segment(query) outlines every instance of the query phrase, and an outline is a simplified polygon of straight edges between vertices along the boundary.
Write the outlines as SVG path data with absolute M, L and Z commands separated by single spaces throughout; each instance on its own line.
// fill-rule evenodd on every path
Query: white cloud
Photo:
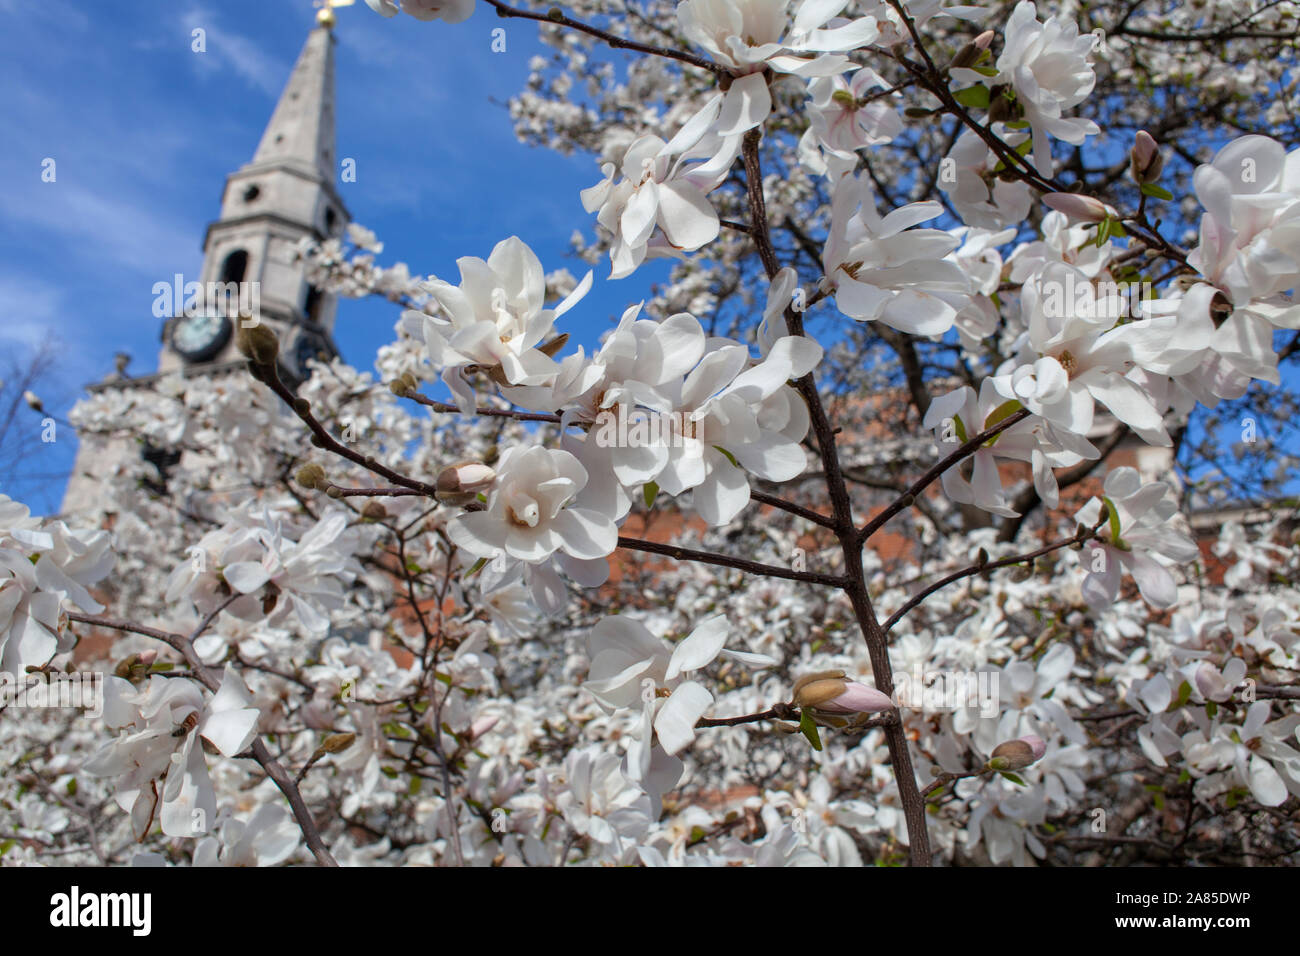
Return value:
M 212 68 L 224 65 L 250 85 L 277 97 L 290 70 L 277 59 L 269 55 L 250 38 L 221 27 L 214 12 L 205 8 L 193 8 L 182 15 L 181 22 L 187 35 L 198 29 L 204 29 L 206 53 L 194 53 L 197 65 Z

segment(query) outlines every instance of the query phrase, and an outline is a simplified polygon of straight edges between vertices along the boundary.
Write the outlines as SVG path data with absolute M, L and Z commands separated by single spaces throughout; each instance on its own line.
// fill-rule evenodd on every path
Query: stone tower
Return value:
M 251 161 L 227 176 L 218 219 L 208 225 L 203 241 L 204 259 L 200 276 L 177 275 L 154 286 L 154 313 L 162 327 L 157 372 L 140 376 L 125 375 L 125 356 L 119 356 L 118 370 L 87 390 L 147 388 L 166 374 L 223 375 L 240 372 L 245 364 L 234 344 L 234 327 L 250 313 L 275 331 L 280 341 L 281 378 L 292 387 L 307 376 L 306 360 L 337 355 L 332 335 L 337 299 L 310 286 L 296 255 L 301 240 L 340 236 L 351 217 L 334 187 L 338 170 L 335 145 L 333 17 L 328 7 L 310 32 Z M 82 441 L 65 493 L 62 513 L 75 513 L 94 501 L 96 483 L 115 455 L 140 454 L 136 445 Z M 146 449 L 145 455 L 163 474 L 172 461 L 165 454 Z
M 329 27 L 321 24 L 311 31 L 251 161 L 227 176 L 219 218 L 208 226 L 203 246 L 204 260 L 198 284 L 203 290 L 202 308 L 185 307 L 183 315 L 169 315 L 163 325 L 158 372 L 198 371 L 239 361 L 231 333 L 241 311 L 251 311 L 278 333 L 287 378 L 301 377 L 308 357 L 336 355 L 331 333 L 337 304 L 333 296 L 321 294 L 308 285 L 295 255 L 301 239 L 339 236 L 350 218 L 336 190 L 333 37 Z M 171 293 L 172 303 L 193 301 L 194 286 L 191 292 Z

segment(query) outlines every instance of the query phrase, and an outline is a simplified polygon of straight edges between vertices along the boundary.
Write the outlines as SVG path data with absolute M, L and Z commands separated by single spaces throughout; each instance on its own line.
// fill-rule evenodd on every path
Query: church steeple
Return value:
M 252 165 L 281 164 L 296 166 L 309 174 L 313 172 L 328 181 L 333 179 L 335 146 L 333 41 L 331 29 L 319 26 L 311 31 L 253 158 Z
M 320 20 L 309 34 L 251 160 L 227 177 L 219 219 L 209 225 L 204 241 L 203 288 L 234 288 L 229 283 L 238 283 L 243 308 L 254 301 L 259 321 L 266 321 L 280 338 L 284 368 L 292 377 L 302 374 L 307 357 L 336 355 L 332 334 L 336 305 L 334 298 L 309 287 L 295 253 L 304 237 L 319 239 L 341 235 L 350 217 L 335 187 L 337 168 L 335 150 L 333 20 Z M 227 309 L 229 321 L 209 320 L 206 324 L 183 316 L 167 320 L 158 368 L 162 373 L 181 367 L 197 370 L 238 360 L 229 326 L 237 319 L 236 309 Z

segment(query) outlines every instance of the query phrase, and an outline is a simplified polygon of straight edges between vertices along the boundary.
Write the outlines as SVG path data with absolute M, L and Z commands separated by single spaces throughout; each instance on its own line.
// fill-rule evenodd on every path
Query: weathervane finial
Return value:
M 352 5 L 356 0 L 314 0 L 313 5 L 318 8 L 316 19 L 318 25 L 326 29 L 332 29 L 336 23 L 335 8 Z

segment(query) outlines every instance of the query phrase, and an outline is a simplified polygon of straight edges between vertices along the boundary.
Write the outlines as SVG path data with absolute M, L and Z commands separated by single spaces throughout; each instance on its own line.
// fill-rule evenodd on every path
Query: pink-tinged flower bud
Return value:
M 836 670 L 811 674 L 800 678 L 795 684 L 793 698 L 795 706 L 802 710 L 807 709 L 823 715 L 842 715 L 879 713 L 892 709 L 893 703 L 888 696 L 876 689 L 846 678 L 843 671 Z
M 480 462 L 467 461 L 454 464 L 443 469 L 439 474 L 436 481 L 436 492 L 438 500 L 450 503 L 463 503 L 472 499 L 480 492 L 490 488 L 496 476 L 495 470 Z
M 1012 771 L 1022 769 L 1042 758 L 1046 750 L 1045 741 L 1036 735 L 1026 735 L 1026 736 L 999 744 L 993 751 L 987 765 L 991 769 L 999 771 Z
M 140 664 L 151 667 L 156 660 L 158 653 L 156 649 L 149 649 L 139 653 L 138 657 Z
M 982 53 L 988 50 L 994 37 L 994 32 L 990 30 L 982 33 L 973 40 L 964 45 L 954 56 L 949 65 L 951 69 L 965 68 L 973 65 L 978 61 Z
M 1153 137 L 1145 131 L 1140 131 L 1136 134 L 1134 145 L 1130 151 L 1130 172 L 1136 182 L 1143 184 L 1155 182 L 1159 178 L 1163 168 L 1163 158 Z
M 499 717 L 495 716 L 485 716 L 474 721 L 469 729 L 468 737 L 471 742 L 476 740 L 491 730 L 499 722 Z
M 1109 217 L 1106 207 L 1099 201 L 1094 198 L 1073 193 L 1064 193 L 1059 192 L 1045 194 L 1042 198 L 1043 203 L 1052 209 L 1060 212 L 1071 218 L 1089 222 L 1102 222 Z

